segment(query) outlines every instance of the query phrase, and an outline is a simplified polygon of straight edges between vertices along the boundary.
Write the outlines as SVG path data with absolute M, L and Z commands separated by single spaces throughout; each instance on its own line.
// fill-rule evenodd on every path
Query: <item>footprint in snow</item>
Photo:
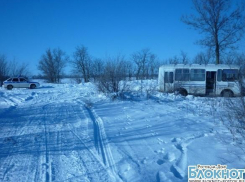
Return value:
M 157 162 L 158 165 L 162 165 L 164 162 L 164 160 L 160 159 L 158 159 Z
M 159 154 L 163 154 L 165 152 L 165 148 L 161 148 L 160 150 L 155 150 L 154 152 Z
M 174 138 L 170 141 L 175 142 L 179 142 L 183 139 L 179 138 Z
M 156 139 L 160 142 L 157 143 L 161 144 L 164 143 L 165 145 L 166 142 L 160 138 L 158 138 Z
M 155 132 L 150 134 L 153 136 L 159 135 L 157 134 L 159 133 Z
M 152 127 L 152 125 L 146 125 L 146 128 L 148 128 Z
M 30 96 L 26 98 L 25 101 L 29 101 L 33 99 L 33 98 L 34 97 Z
M 147 158 L 145 158 L 142 160 L 141 161 L 142 164 L 146 164 L 147 162 Z
M 164 159 L 169 161 L 170 162 L 174 161 L 176 158 L 175 154 L 171 152 L 170 154 L 170 152 L 166 154 L 164 158 Z

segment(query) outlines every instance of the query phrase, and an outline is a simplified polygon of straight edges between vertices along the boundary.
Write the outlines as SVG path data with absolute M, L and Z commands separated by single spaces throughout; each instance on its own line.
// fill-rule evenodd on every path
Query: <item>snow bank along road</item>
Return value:
M 94 182 L 134 181 L 136 182 L 187 181 L 187 166 L 199 164 L 226 164 L 229 168 L 244 168 L 244 154 L 237 145 L 235 147 L 229 132 L 218 122 L 219 112 L 213 113 L 214 107 L 222 105 L 221 98 L 197 98 L 191 97 L 185 98 L 160 94 L 149 100 L 132 98 L 128 100 L 111 102 L 103 95 L 98 93 L 92 84 L 80 85 L 65 84 L 61 85 L 44 84 L 41 88 L 36 90 L 22 89 L 14 89 L 10 91 L 0 89 L 0 181 L 23 182 L 55 181 Z

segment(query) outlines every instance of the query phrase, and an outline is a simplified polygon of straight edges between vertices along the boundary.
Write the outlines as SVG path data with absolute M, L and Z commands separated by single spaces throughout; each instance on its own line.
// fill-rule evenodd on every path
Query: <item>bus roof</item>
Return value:
M 160 66 L 161 69 L 168 69 L 172 70 L 170 69 L 183 68 L 187 68 L 192 69 L 190 68 L 203 69 L 211 70 L 226 69 L 240 69 L 240 66 L 236 65 L 220 64 L 168 64 Z

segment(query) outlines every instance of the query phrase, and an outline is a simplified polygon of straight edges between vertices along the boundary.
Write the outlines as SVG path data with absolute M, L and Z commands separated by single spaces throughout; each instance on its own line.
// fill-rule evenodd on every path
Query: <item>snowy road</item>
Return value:
M 113 181 L 118 180 L 114 172 L 107 163 L 111 160 L 108 153 L 110 152 L 103 140 L 103 134 L 92 111 L 83 104 L 73 101 L 69 103 L 62 100 L 61 95 L 41 93 L 48 95 L 44 97 L 39 93 L 32 92 L 32 97 L 28 96 L 26 99 L 23 94 L 16 97 L 3 98 L 5 103 L 11 103 L 10 107 L 2 109 L 1 118 L 0 149 L 1 147 L 0 162 L 1 169 L 0 174 L 0 181 L 92 181 Z M 21 92 L 28 92 L 31 90 L 24 90 Z
M 160 96 L 149 100 L 138 99 L 111 102 L 104 96 L 98 93 L 93 85 L 74 85 L 70 84 L 58 85 L 47 84 L 37 90 L 22 89 L 9 91 L 0 89 L 0 181 L 21 182 L 48 182 L 55 181 L 60 182 L 65 181 L 78 182 L 140 182 L 187 181 L 187 165 L 208 164 L 226 164 L 230 168 L 244 168 L 244 152 L 232 145 L 232 138 L 226 128 L 219 123 L 217 113 L 213 113 L 214 107 L 221 105 L 221 100 L 217 98 L 211 99 L 190 97 L 185 99 L 171 95 Z

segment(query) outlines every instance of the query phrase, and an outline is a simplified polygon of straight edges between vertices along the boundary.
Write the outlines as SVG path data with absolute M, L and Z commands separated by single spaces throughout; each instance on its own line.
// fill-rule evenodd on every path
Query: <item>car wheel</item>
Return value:
M 35 84 L 31 84 L 30 87 L 30 89 L 35 89 L 36 87 L 36 85 Z
M 7 88 L 8 90 L 12 90 L 13 88 L 13 86 L 12 85 L 8 85 Z

